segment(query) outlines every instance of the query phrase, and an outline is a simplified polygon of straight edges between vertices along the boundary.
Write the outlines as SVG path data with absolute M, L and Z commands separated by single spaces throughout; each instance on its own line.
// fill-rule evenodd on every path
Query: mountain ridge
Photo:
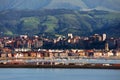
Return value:
M 0 0 L 0 10 L 10 10 L 8 9 L 12 10 L 10 9 L 15 10 L 26 10 L 24 9 L 33 10 L 48 9 L 71 9 L 75 10 L 74 9 L 83 10 L 98 9 L 99 6 L 100 7 L 102 8 L 99 8 L 99 10 L 103 10 L 116 11 L 120 11 L 119 4 L 120 6 L 120 0 L 113 0 L 115 1 L 111 0 L 101 0 L 103 1 L 99 0 L 91 0 L 93 1 L 89 0 Z

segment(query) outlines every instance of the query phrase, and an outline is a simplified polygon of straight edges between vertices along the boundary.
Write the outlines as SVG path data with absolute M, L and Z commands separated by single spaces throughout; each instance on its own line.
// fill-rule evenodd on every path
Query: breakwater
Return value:
M 91 69 L 120 69 L 120 64 L 79 64 L 69 63 L 68 65 L 62 64 L 55 65 L 47 64 L 42 65 L 40 64 L 35 63 L 33 64 L 27 63 L 29 64 L 0 64 L 0 68 L 76 68 L 80 69 L 78 68 Z
M 0 63 L 0 68 L 78 68 L 93 69 L 120 69 L 120 60 L 114 60 L 98 59 L 73 59 L 75 60 L 71 59 L 70 60 L 64 59 L 56 59 L 52 60 L 42 59 L 10 59 L 6 60 L 1 60 Z

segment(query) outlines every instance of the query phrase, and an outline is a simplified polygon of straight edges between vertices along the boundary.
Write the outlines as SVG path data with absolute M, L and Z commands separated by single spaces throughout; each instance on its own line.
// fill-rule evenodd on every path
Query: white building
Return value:
M 73 38 L 73 34 L 71 32 L 70 34 L 69 32 L 68 37 Z
M 105 35 L 107 34 L 102 34 L 102 40 L 105 41 L 107 36 Z

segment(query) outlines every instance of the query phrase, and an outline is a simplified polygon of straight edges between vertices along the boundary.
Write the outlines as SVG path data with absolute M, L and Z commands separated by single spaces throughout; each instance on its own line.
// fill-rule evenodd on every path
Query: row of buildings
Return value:
M 50 50 L 44 49 L 39 49 L 35 51 L 32 51 L 24 49 L 19 49 L 18 51 L 18 49 L 13 52 L 13 51 L 7 48 L 4 48 L 1 54 L 0 53 L 0 58 L 5 58 L 3 59 L 8 58 L 34 58 L 49 59 L 56 59 L 60 58 L 65 59 L 63 58 L 67 59 L 72 58 L 76 59 L 81 58 L 103 58 L 116 57 L 120 57 L 120 51 L 116 50 L 112 50 L 105 52 L 107 51 L 101 50 L 81 50 L 77 49 L 63 50 L 54 50 L 48 49 Z
M 20 48 L 35 49 L 41 48 L 42 49 L 105 49 L 106 42 L 108 45 L 109 49 L 119 49 L 120 47 L 120 38 L 107 38 L 106 34 L 98 35 L 100 34 L 95 34 L 92 36 L 87 37 L 73 36 L 73 34 L 68 34 L 68 36 L 67 37 L 63 36 L 61 36 L 54 38 L 50 39 L 52 38 L 46 38 L 42 36 L 34 36 L 30 37 L 26 35 L 21 35 L 18 37 L 4 37 L 0 38 L 0 48 L 7 48 L 5 47 L 12 49 L 12 50 L 16 48 Z
M 18 37 L 1 37 L 0 40 L 0 57 L 3 58 L 9 57 L 10 58 L 22 58 L 26 57 L 43 58 L 69 58 L 74 57 L 72 58 L 85 57 L 105 57 L 116 56 L 120 56 L 120 38 L 107 38 L 106 34 L 101 34 L 103 35 L 96 34 L 92 36 L 88 37 L 73 36 L 73 34 L 68 34 L 68 36 L 67 37 L 63 36 L 60 36 L 56 38 L 47 38 L 40 36 L 34 36 L 30 37 L 26 35 L 21 35 Z

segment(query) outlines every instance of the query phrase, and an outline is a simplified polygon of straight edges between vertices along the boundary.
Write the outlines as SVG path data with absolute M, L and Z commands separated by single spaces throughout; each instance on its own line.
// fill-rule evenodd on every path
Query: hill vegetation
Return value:
M 108 33 L 108 34 L 110 37 L 113 33 L 114 35 L 112 36 L 116 36 L 120 37 L 120 35 L 118 35 L 120 30 L 119 25 L 120 27 L 120 13 L 118 12 L 111 12 L 99 10 L 85 11 L 74 10 L 62 9 L 46 9 L 42 10 L 9 10 L 1 11 L 0 14 L 0 30 L 1 34 L 8 35 L 12 35 L 27 34 L 31 35 L 44 33 L 56 35 L 58 34 L 65 35 L 68 33 L 72 33 L 75 35 L 85 36 L 88 35 L 95 33 Z

